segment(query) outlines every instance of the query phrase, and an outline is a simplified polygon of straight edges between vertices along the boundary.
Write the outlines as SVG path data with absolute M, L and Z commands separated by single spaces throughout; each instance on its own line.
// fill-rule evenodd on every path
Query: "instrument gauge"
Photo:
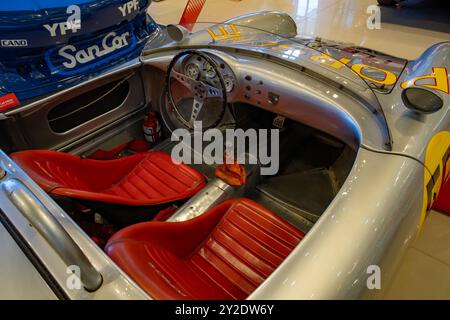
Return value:
M 205 69 L 204 69 L 206 76 L 207 77 L 211 79 L 216 77 L 217 76 L 216 72 L 213 67 L 210 63 L 206 62 L 205 65 Z
M 229 76 L 230 75 L 226 75 L 222 78 L 224 79 L 225 88 L 228 93 L 232 91 L 233 90 L 235 85 L 233 77 Z
M 200 75 L 200 69 L 197 65 L 193 63 L 189 63 L 185 68 L 185 74 L 190 78 L 195 80 L 199 80 L 198 79 Z

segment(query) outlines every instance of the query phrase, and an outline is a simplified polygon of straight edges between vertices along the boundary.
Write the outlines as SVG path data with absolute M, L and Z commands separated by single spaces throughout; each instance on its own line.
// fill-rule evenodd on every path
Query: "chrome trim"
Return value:
M 188 201 L 171 217 L 166 221 L 171 222 L 178 222 L 190 220 L 196 217 L 201 215 L 216 205 L 220 203 L 233 197 L 234 193 L 234 188 L 226 183 L 219 179 L 216 179 L 211 182 L 203 189 L 192 198 Z
M 33 193 L 19 180 L 13 178 L 5 180 L 2 184 L 2 190 L 8 198 L 20 212 L 30 223 L 48 242 L 67 265 L 77 265 L 80 269 L 80 279 L 86 289 L 91 292 L 95 291 L 102 285 L 103 279 L 100 273 L 95 269 L 79 247 L 61 225 Z

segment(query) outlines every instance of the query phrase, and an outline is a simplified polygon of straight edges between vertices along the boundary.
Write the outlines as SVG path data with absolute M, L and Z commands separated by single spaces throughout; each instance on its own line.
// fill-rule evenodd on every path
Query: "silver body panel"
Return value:
M 359 153 L 354 167 L 338 195 L 300 244 L 274 273 L 268 278 L 266 282 L 251 295 L 250 299 L 352 299 L 360 297 L 366 290 L 367 270 L 370 265 L 379 265 L 383 274 L 382 286 L 388 283 L 387 275 L 392 273 L 395 266 L 389 260 L 383 265 L 383 259 L 391 249 L 399 256 L 414 238 L 419 220 L 422 206 L 422 194 L 415 188 L 423 183 L 421 164 L 413 160 L 395 156 L 385 156 L 361 149 Z
M 2 258 L 0 266 L 0 282 L 2 286 L 0 293 L 0 299 L 35 299 L 52 300 L 57 298 L 31 262 L 29 260 L 2 224 L 0 224 L 0 256 L 8 259 Z

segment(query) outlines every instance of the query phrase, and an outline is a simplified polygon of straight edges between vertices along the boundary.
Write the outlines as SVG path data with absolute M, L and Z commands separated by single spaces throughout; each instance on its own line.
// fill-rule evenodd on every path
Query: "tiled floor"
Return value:
M 450 41 L 450 25 L 446 10 L 442 10 L 442 1 L 428 0 L 424 2 L 417 0 L 406 1 L 402 8 L 381 8 L 381 30 L 369 30 L 366 26 L 366 21 L 369 16 L 366 9 L 371 5 L 377 4 L 377 0 L 207 0 L 198 20 L 199 22 L 220 22 L 243 14 L 257 11 L 270 10 L 283 11 L 288 13 L 298 22 L 298 31 L 299 35 L 318 36 L 323 38 L 352 43 L 398 56 L 410 59 L 416 59 L 432 44 L 444 41 Z M 164 0 L 152 4 L 149 9 L 150 14 L 161 24 L 178 23 L 186 4 L 188 0 Z
M 402 8 L 381 8 L 381 30 L 369 30 L 366 26 L 368 6 L 375 4 L 377 0 L 207 0 L 199 18 L 199 22 L 220 22 L 242 14 L 265 10 L 274 10 L 287 12 L 297 21 L 299 34 L 348 42 L 409 59 L 415 59 L 432 44 L 444 41 L 450 41 L 450 22 L 445 10 L 440 9 L 442 2 L 429 0 L 422 2 L 418 0 L 406 1 Z M 385 298 L 406 299 L 410 298 L 439 299 L 450 299 L 450 217 L 437 212 L 432 212 L 427 219 L 423 231 L 404 257 L 390 286 L 386 291 Z M 177 23 L 188 0 L 166 0 L 152 4 L 149 10 L 151 15 L 161 24 Z
M 417 239 L 407 251 L 394 277 L 394 279 L 386 291 L 384 298 L 389 299 L 450 299 L 450 217 L 438 212 L 431 212 L 425 222 L 423 230 Z

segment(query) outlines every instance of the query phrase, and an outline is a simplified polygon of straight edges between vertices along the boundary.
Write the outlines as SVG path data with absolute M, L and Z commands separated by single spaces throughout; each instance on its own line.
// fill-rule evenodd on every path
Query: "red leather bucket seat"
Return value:
M 82 158 L 74 155 L 59 152 L 40 150 L 33 150 L 14 153 L 10 156 L 35 181 L 49 194 L 96 202 L 100 202 L 132 206 L 145 206 L 158 205 L 188 198 L 198 192 L 206 183 L 204 176 L 189 166 L 182 164 L 176 164 L 172 162 L 170 155 L 162 152 L 147 152 L 112 160 L 95 160 Z
M 245 299 L 274 271 L 305 235 L 303 233 L 267 209 L 248 199 L 243 198 L 227 201 L 217 206 L 200 216 L 188 221 L 171 223 L 167 222 L 149 222 L 133 225 L 118 232 L 109 241 L 105 249 L 109 256 L 150 295 L 157 299 Z

